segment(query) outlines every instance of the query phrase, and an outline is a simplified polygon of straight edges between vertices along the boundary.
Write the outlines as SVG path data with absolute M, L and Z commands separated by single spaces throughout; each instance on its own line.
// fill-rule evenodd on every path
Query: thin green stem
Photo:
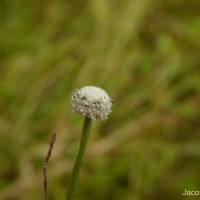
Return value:
M 90 130 L 91 126 L 91 119 L 86 117 L 84 123 L 82 133 L 80 145 L 78 154 L 76 160 L 73 170 L 71 178 L 71 181 L 69 186 L 68 193 L 66 197 L 66 200 L 72 200 L 75 192 L 76 187 L 80 172 L 82 161 L 82 160 L 86 146 Z

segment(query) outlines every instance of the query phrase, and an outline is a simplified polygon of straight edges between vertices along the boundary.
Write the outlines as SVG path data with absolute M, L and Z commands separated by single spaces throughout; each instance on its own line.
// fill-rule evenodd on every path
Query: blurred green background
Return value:
M 0 200 L 30 200 L 43 199 L 43 163 L 53 131 L 57 133 L 57 139 L 48 169 L 48 180 L 49 200 L 65 199 L 70 176 L 78 149 L 83 118 L 72 114 L 70 106 L 70 95 L 73 90 L 87 85 L 93 85 L 101 87 L 107 91 L 116 101 L 109 119 L 105 121 L 94 121 L 86 153 L 76 194 L 76 200 L 157 200 L 198 199 L 200 196 L 181 196 L 185 189 L 192 190 L 200 190 L 200 67 L 200 1 L 196 0 L 125 0 L 121 1 L 107 0 L 90 0 L 86 1 L 60 0 L 44 1 L 34 0 L 1 0 L 0 5 Z

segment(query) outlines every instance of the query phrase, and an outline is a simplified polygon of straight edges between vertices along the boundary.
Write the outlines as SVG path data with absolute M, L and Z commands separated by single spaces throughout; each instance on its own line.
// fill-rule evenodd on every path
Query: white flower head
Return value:
M 91 86 L 86 86 L 82 88 L 74 91 L 71 98 L 71 104 L 73 112 L 74 112 L 80 115 L 83 115 L 94 120 L 101 119 L 99 120 L 103 120 L 107 119 L 108 114 L 111 113 L 111 108 L 113 104 L 113 98 L 108 96 L 108 94 L 102 89 L 97 87 Z

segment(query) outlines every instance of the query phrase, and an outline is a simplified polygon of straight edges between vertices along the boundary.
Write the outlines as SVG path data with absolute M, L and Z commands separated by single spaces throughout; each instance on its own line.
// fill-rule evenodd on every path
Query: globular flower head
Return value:
M 71 103 L 73 111 L 74 112 L 80 115 L 83 115 L 94 120 L 100 119 L 103 120 L 107 119 L 108 114 L 111 113 L 111 108 L 113 104 L 113 98 L 108 96 L 108 94 L 102 89 L 97 87 L 91 86 L 86 86 L 82 88 L 74 91 L 71 98 Z

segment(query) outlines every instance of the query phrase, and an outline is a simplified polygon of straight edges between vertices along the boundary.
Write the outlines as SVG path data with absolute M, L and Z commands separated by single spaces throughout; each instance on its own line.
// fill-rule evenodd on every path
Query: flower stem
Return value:
M 66 197 L 66 200 L 72 200 L 74 195 L 77 183 L 79 176 L 82 163 L 82 160 L 86 146 L 90 130 L 91 126 L 91 119 L 86 117 L 84 123 L 82 133 L 80 145 L 78 154 L 76 160 L 73 170 L 71 178 L 71 184 L 70 182 L 68 193 Z

